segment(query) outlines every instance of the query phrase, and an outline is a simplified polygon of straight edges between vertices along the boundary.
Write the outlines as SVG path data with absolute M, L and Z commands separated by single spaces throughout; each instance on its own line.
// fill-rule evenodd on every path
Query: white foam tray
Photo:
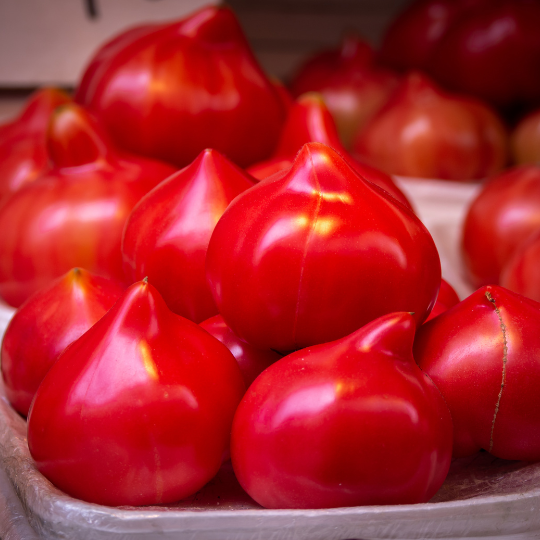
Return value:
M 96 540 L 360 540 L 388 539 L 401 540 L 426 539 L 540 539 L 540 465 L 499 460 L 485 453 L 453 462 L 449 476 L 436 496 L 428 504 L 344 508 L 325 510 L 264 510 L 249 499 L 236 482 L 228 464 L 211 483 L 190 499 L 171 506 L 136 508 L 112 508 L 86 503 L 69 497 L 50 484 L 36 469 L 28 452 L 25 421 L 9 406 L 0 381 L 0 459 L 5 475 L 16 491 L 24 510 L 13 510 L 13 519 L 20 519 L 18 512 L 23 512 L 40 537 L 47 539 Z M 399 184 L 410 198 L 418 214 L 432 233 L 440 253 L 444 276 L 463 297 L 472 292 L 463 276 L 459 255 L 460 224 L 468 203 L 480 187 L 476 184 L 460 184 L 398 178 Z M 0 305 L 0 334 L 13 311 Z

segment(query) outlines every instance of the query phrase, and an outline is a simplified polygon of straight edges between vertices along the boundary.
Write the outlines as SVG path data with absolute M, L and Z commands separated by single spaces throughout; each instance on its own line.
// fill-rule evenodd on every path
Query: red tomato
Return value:
M 431 320 L 442 313 L 446 311 L 451 307 L 455 305 L 460 302 L 458 295 L 449 283 L 443 279 L 441 279 L 441 285 L 437 299 L 437 300 L 429 316 L 425 322 Z
M 182 21 L 133 29 L 109 42 L 96 55 L 87 69 L 76 94 L 76 100 L 94 112 L 104 124 L 118 146 L 132 152 L 168 161 L 180 167 L 187 165 L 205 148 L 213 148 L 228 156 L 232 161 L 245 166 L 268 157 L 274 146 L 286 113 L 283 92 L 268 80 L 258 64 L 232 11 L 225 7 L 207 6 Z
M 218 308 L 225 321 L 240 338 L 260 348 L 288 351 L 342 337 L 383 314 L 398 310 L 415 312 L 415 318 L 419 325 L 426 318 L 434 304 L 440 284 L 440 261 L 431 236 L 415 215 L 384 192 L 358 176 L 334 150 L 320 143 L 308 143 L 302 148 L 290 170 L 283 175 L 265 180 L 237 197 L 225 212 L 214 230 L 207 252 L 207 277 Z
M 540 163 L 540 109 L 537 109 L 521 120 L 512 133 L 510 141 L 512 153 L 513 161 L 518 164 L 536 164 Z
M 225 345 L 231 352 L 237 361 L 243 376 L 246 387 L 247 389 L 261 372 L 281 358 L 283 356 L 275 351 L 258 349 L 237 337 L 228 326 L 221 315 L 216 315 L 199 324 L 200 326 Z
M 233 415 L 245 389 L 238 366 L 228 349 L 196 324 L 170 312 L 156 289 L 146 282 L 133 284 L 110 311 L 67 349 L 53 366 L 38 389 L 29 414 L 28 429 L 29 448 L 39 470 L 55 485 L 70 495 L 89 502 L 114 506 L 170 503 L 192 495 L 216 474 L 221 464 L 223 454 L 228 448 Z
M 540 408 L 537 403 L 540 390 L 540 337 L 538 330 L 540 323 L 540 304 L 497 286 L 487 286 L 478 290 L 460 303 L 418 329 L 414 350 L 414 356 L 421 369 L 427 373 L 442 393 L 450 409 L 454 425 L 454 457 L 471 455 L 483 448 L 501 459 L 536 461 L 540 459 Z
M 375 65 L 373 51 L 370 45 L 353 35 L 345 37 L 339 49 L 324 51 L 310 58 L 300 67 L 291 84 L 293 95 L 298 96 L 307 92 L 316 91 L 321 93 L 335 121 L 342 142 L 348 149 L 351 145 L 355 134 L 362 129 L 370 118 L 383 106 L 398 83 L 398 77 L 390 71 Z
M 493 111 L 483 104 L 471 98 L 445 93 L 419 71 L 408 75 L 387 103 L 358 136 L 354 144 L 354 151 L 374 165 L 390 174 L 418 177 L 454 180 L 465 180 L 478 179 L 497 172 L 504 166 L 507 160 L 507 135 L 503 124 Z
M 540 229 L 530 237 L 531 238 L 520 244 L 501 272 L 501 277 L 500 281 L 502 286 L 512 291 L 525 296 L 534 300 L 540 303 Z
M 62 91 L 52 88 L 46 88 L 36 92 L 29 98 L 24 109 L 17 119 L 7 124 L 0 126 L 0 201 L 2 201 L 5 197 L 44 173 L 49 167 L 48 156 L 46 148 L 46 132 L 50 117 L 54 109 L 70 101 L 69 96 Z
M 42 380 L 61 352 L 71 343 L 97 322 L 123 293 L 123 287 L 111 280 L 93 275 L 83 269 L 75 268 L 31 296 L 17 311 L 6 330 L 1 346 L 1 367 L 7 396 L 11 404 L 19 413 L 26 416 L 35 393 Z
M 496 106 L 507 108 L 540 102 L 540 73 L 537 67 L 540 62 L 540 4 L 535 0 L 419 0 L 408 6 L 389 28 L 381 48 L 381 58 L 387 65 L 401 70 L 420 69 L 427 72 L 441 84 L 455 91 L 473 95 Z
M 476 286 L 488 284 L 498 284 L 502 268 L 509 260 L 518 247 L 540 228 L 540 167 L 530 165 L 511 169 L 487 181 L 482 190 L 471 204 L 466 215 L 463 228 L 462 249 L 465 263 L 471 282 Z
M 53 165 L 48 172 L 16 192 L 0 206 L 0 230 L 4 231 L 0 238 L 0 296 L 11 305 L 18 306 L 32 294 L 73 267 L 81 267 L 93 273 L 124 281 L 120 247 L 122 230 L 132 208 L 145 193 L 175 171 L 169 165 L 135 156 L 117 153 L 108 143 L 94 119 L 77 105 L 63 105 L 52 117 L 48 137 L 48 149 Z
M 357 173 L 367 180 L 382 188 L 407 207 L 412 209 L 410 203 L 389 175 L 364 163 L 350 156 L 339 140 L 334 121 L 321 96 L 315 92 L 300 96 L 290 108 L 273 157 L 269 160 L 253 165 L 246 170 L 256 178 L 261 180 L 292 166 L 295 156 L 303 145 L 309 142 L 319 142 L 331 147 L 339 153 Z
M 167 179 L 145 196 L 133 210 L 126 224 L 122 244 L 122 252 L 126 276 L 135 281 L 147 276 L 162 295 L 172 311 L 198 323 L 219 312 L 206 282 L 205 269 L 205 260 L 208 243 L 215 225 L 231 201 L 239 194 L 254 185 L 252 179 L 241 169 L 214 150 L 204 150 L 193 163 Z
M 415 324 L 409 313 L 393 313 L 380 318 L 342 339 L 298 351 L 280 360 L 260 375 L 248 390 L 235 415 L 231 443 L 232 463 L 239 482 L 252 498 L 267 508 L 323 508 L 364 505 L 420 503 L 428 501 L 442 485 L 450 465 L 452 442 L 452 423 L 449 411 L 440 393 L 430 379 L 416 365 L 412 355 Z

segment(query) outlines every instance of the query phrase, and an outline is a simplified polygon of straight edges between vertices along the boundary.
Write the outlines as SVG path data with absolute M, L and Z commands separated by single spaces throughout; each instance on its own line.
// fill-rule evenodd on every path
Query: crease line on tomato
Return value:
M 501 385 L 496 404 L 492 422 L 490 437 L 490 442 L 488 451 L 491 452 L 494 444 L 493 437 L 496 419 L 500 406 L 503 391 L 506 381 L 506 371 L 508 356 L 508 349 L 506 333 L 506 326 L 503 321 L 502 316 L 494 298 L 488 290 L 485 295 L 489 302 L 493 304 L 494 309 L 498 317 L 503 338 L 503 356 L 502 379 Z
M 307 148 L 311 165 L 311 170 L 317 185 L 317 194 L 318 198 L 311 227 L 304 247 L 300 269 L 298 289 L 292 335 L 293 341 L 296 350 L 296 342 L 297 326 L 299 314 L 301 293 L 305 264 L 307 257 L 308 247 L 316 229 L 316 225 L 318 220 L 320 208 L 322 203 L 321 187 L 318 178 L 316 169 L 313 160 L 311 149 Z

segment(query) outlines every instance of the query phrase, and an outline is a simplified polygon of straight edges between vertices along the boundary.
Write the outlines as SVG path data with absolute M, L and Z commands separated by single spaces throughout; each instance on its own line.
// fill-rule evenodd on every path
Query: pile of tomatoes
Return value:
M 513 17 L 519 35 L 509 34 L 510 51 L 526 41 L 524 65 L 540 56 L 537 37 L 529 39 L 531 21 L 540 19 L 540 6 L 535 2 L 421 0 L 414 3 L 390 29 L 379 55 L 357 38 L 348 37 L 339 51 L 327 51 L 306 63 L 291 85 L 295 100 L 284 86 L 267 78 L 255 59 L 231 10 L 209 6 L 178 22 L 133 28 L 106 43 L 90 62 L 73 98 L 52 88 L 35 93 L 20 117 L 0 130 L 0 297 L 18 309 L 6 332 L 1 349 L 2 376 L 11 405 L 28 419 L 28 444 L 37 467 L 53 484 L 76 498 L 110 506 L 167 504 L 188 497 L 204 486 L 229 458 L 241 486 L 265 508 L 310 508 L 427 502 L 443 484 L 453 456 L 467 456 L 484 449 L 503 459 L 540 460 L 539 354 L 540 295 L 534 268 L 540 253 L 539 168 L 531 165 L 502 172 L 511 159 L 507 120 L 520 107 L 535 107 L 540 88 L 533 76 L 522 80 L 520 95 L 504 90 L 488 96 L 472 77 L 442 90 L 438 62 L 471 33 L 469 25 L 491 25 L 478 14 L 492 3 L 492 17 Z M 390 174 L 464 181 L 492 176 L 470 209 L 464 228 L 464 254 L 471 281 L 482 287 L 462 302 L 443 279 L 435 243 Z M 440 41 L 421 62 L 401 41 L 423 21 L 429 27 L 435 3 L 439 8 Z M 513 145 L 520 150 L 535 117 L 533 113 L 516 129 Z M 449 66 L 465 69 L 457 58 Z M 486 74 L 493 62 L 483 59 Z

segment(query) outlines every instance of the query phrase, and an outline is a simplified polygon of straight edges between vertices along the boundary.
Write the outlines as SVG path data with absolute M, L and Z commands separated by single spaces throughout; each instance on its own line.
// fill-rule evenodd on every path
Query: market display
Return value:
M 128 30 L 101 46 L 87 68 L 72 100 L 60 90 L 44 89 L 32 96 L 20 117 L 0 128 L 0 298 L 18 309 L 2 341 L 1 366 L 6 393 L 13 409 L 28 417 L 28 445 L 37 469 L 60 490 L 83 501 L 110 506 L 169 505 L 196 495 L 231 457 L 235 476 L 254 504 L 273 509 L 312 509 L 428 503 L 443 485 L 452 459 L 484 451 L 504 460 L 540 461 L 540 378 L 538 326 L 540 322 L 540 170 L 536 164 L 540 80 L 540 6 L 535 0 L 418 0 L 390 26 L 380 51 L 351 35 L 337 48 L 306 59 L 289 86 L 269 79 L 258 64 L 231 9 L 209 6 L 179 21 L 146 25 Z M 462 301 L 441 274 L 441 261 L 434 240 L 390 174 L 483 184 L 463 223 L 462 258 L 471 285 L 482 287 Z

